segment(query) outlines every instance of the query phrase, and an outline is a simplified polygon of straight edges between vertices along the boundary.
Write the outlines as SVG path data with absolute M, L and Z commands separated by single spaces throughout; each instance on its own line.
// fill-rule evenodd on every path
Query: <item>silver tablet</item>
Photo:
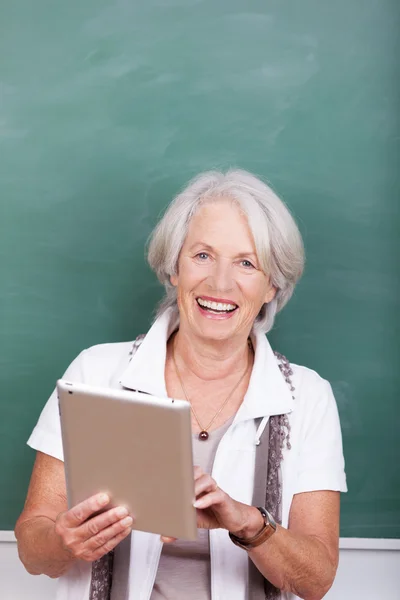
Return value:
M 58 380 L 57 385 L 61 423 L 68 501 L 69 508 L 98 492 L 106 492 L 111 498 L 110 506 L 123 505 L 135 516 L 134 529 L 190 540 L 197 539 L 196 512 L 194 506 L 194 486 L 190 406 L 187 401 L 156 397 L 138 392 L 93 387 L 84 384 Z

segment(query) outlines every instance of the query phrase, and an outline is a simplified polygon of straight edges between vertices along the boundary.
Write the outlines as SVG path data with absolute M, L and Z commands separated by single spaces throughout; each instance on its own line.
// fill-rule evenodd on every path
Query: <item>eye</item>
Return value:
M 241 262 L 241 265 L 248 269 L 255 268 L 253 264 L 248 260 L 247 259 L 243 259 Z
M 209 257 L 209 255 L 205 252 L 201 252 L 196 255 L 196 258 L 201 259 L 199 260 L 204 261 L 208 259 Z

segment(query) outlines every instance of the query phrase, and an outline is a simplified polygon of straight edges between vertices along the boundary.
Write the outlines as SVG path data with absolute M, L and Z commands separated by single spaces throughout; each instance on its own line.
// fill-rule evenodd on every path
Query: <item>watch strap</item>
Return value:
M 229 531 L 229 536 L 233 543 L 238 546 L 246 550 L 251 549 L 257 547 L 262 544 L 270 538 L 276 530 L 276 523 L 272 516 L 265 508 L 261 507 L 257 507 L 264 519 L 264 525 L 262 529 L 254 536 L 250 538 L 240 538 Z

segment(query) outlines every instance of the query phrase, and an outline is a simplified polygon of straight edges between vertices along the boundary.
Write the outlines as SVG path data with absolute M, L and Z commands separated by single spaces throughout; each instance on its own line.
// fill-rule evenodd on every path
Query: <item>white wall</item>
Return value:
M 341 539 L 340 563 L 338 573 L 334 585 L 326 597 L 327 600 L 400 600 L 400 540 L 371 540 Z M 24 569 L 18 558 L 16 546 L 12 532 L 0 532 L 0 600 L 54 600 L 55 594 L 56 581 L 43 576 L 30 576 Z
M 338 571 L 334 584 L 326 598 L 330 600 L 400 600 L 400 540 L 370 540 L 342 539 L 340 546 L 340 559 Z

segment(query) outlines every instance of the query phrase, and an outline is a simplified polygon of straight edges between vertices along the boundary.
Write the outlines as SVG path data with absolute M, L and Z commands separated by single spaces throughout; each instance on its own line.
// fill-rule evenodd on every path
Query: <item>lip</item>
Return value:
M 209 312 L 201 307 L 198 303 L 197 301 L 196 303 L 197 309 L 203 317 L 204 317 L 210 320 L 220 321 L 224 321 L 233 318 L 237 311 L 237 309 L 234 310 L 228 313 L 223 313 L 221 312 L 220 314 Z
M 232 300 L 231 299 L 217 298 L 206 296 L 200 295 L 196 297 L 196 299 L 199 298 L 204 299 L 204 300 L 218 303 L 229 304 L 233 304 L 238 307 L 238 304 Z

